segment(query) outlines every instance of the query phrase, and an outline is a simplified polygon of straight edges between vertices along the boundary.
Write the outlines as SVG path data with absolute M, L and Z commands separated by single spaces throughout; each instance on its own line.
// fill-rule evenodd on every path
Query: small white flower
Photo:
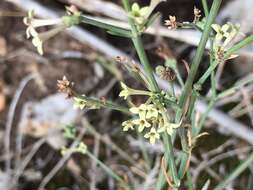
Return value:
M 151 104 L 147 106 L 147 112 L 146 117 L 147 119 L 156 118 L 158 117 L 159 112 L 156 107 L 152 104 Z
M 144 136 L 145 138 L 149 138 L 150 143 L 153 144 L 155 143 L 156 139 L 160 139 L 160 135 L 159 134 L 154 127 L 152 127 L 149 133 L 145 134 Z
M 233 24 L 229 22 L 221 26 L 217 24 L 212 24 L 212 27 L 215 32 L 216 32 L 215 39 L 215 43 L 216 49 L 218 49 L 217 46 L 220 47 L 218 46 L 226 47 L 234 38 L 238 33 L 239 31 L 240 25 L 236 24 Z
M 128 131 L 129 129 L 133 130 L 134 128 L 134 124 L 131 120 L 127 120 L 128 121 L 124 121 L 122 124 L 123 128 L 123 131 Z
M 146 114 L 148 109 L 148 106 L 146 104 L 142 104 L 138 107 L 134 107 L 130 108 L 130 112 L 135 113 L 133 114 L 138 114 L 140 118 L 141 119 L 145 119 L 146 118 Z
M 39 52 L 39 54 L 43 55 L 43 43 L 53 37 L 57 34 L 67 28 L 65 27 L 67 26 L 61 25 L 58 26 L 48 31 L 40 33 L 35 33 L 33 36 L 32 42 L 35 47 L 36 47 L 38 52 Z
M 166 134 L 172 135 L 173 131 L 173 129 L 175 129 L 181 126 L 182 122 L 182 121 L 179 123 L 173 123 L 165 122 L 162 127 L 161 126 L 158 130 L 159 133 L 161 133 L 165 131 L 168 133 Z
M 138 131 L 141 132 L 146 128 L 152 127 L 151 126 L 151 125 L 147 120 L 143 119 L 135 119 L 134 121 L 133 119 L 133 124 L 137 125 L 138 127 Z
M 131 11 L 131 16 L 134 17 L 135 22 L 140 25 L 144 23 L 149 17 L 153 11 L 157 6 L 160 2 L 164 1 L 166 0 L 151 0 L 149 6 L 140 7 L 138 3 L 134 3 L 132 6 Z
M 78 153 L 86 154 L 87 150 L 87 145 L 82 142 L 81 141 L 77 147 L 76 146 L 75 152 L 80 152 Z
M 74 107 L 75 109 L 79 109 L 83 110 L 85 107 L 87 103 L 87 101 L 79 97 L 74 97 Z
M 43 52 L 43 43 L 65 29 L 74 25 L 80 23 L 80 19 L 81 13 L 77 11 L 71 12 L 68 11 L 68 15 L 60 18 L 52 19 L 38 19 L 34 18 L 34 11 L 32 10 L 28 12 L 28 16 L 23 19 L 24 24 L 27 25 L 26 34 L 27 38 L 33 37 L 32 41 L 34 45 L 42 56 Z M 37 32 L 36 29 L 45 26 L 54 26 L 54 28 L 46 32 L 40 33 Z
M 53 19 L 35 19 L 34 16 L 34 10 L 32 10 L 28 12 L 28 16 L 23 19 L 24 24 L 27 25 L 26 34 L 27 38 L 30 38 L 32 35 L 33 37 L 37 35 L 36 28 L 40 27 L 45 26 L 55 25 L 62 24 L 62 20 L 61 18 Z
M 122 82 L 119 84 L 121 84 L 121 88 L 124 89 L 120 92 L 119 97 L 124 97 L 125 101 L 130 94 L 130 90 L 131 92 L 130 88 L 126 87 L 128 86 Z

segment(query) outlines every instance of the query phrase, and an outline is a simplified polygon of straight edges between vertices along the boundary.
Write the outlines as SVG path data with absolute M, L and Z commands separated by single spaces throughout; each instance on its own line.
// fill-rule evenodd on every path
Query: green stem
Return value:
M 249 44 L 249 43 L 253 42 L 253 34 L 247 37 L 241 41 L 239 42 L 235 45 L 226 51 L 225 56 L 225 58 L 228 58 L 234 53 L 243 47 Z
M 213 189 L 215 190 L 223 190 L 226 186 L 227 185 L 239 176 L 251 163 L 252 161 L 253 163 L 253 153 L 251 153 L 251 155 L 243 162 L 229 175 L 228 175 L 224 181 L 223 181 L 218 185 Z
M 230 95 L 234 93 L 240 89 L 248 84 L 253 82 L 253 73 L 251 74 L 250 74 L 246 77 L 244 79 L 240 80 L 233 85 L 234 86 L 222 92 L 217 95 L 217 99 L 220 99 Z
M 208 17 L 209 12 L 208 3 L 207 5 L 207 0 L 202 0 L 202 4 L 204 11 L 205 17 Z
M 155 79 L 152 68 L 151 67 L 149 62 L 142 42 L 140 33 L 138 31 L 133 19 L 130 17 L 128 17 L 128 21 L 131 27 L 132 35 L 132 40 L 138 55 L 140 59 L 141 64 L 142 64 L 146 74 L 147 74 L 148 79 L 150 84 L 151 84 L 151 91 L 156 92 L 160 91 L 159 87 L 156 80 Z M 130 6 L 128 0 L 122 0 L 123 2 L 124 7 L 128 14 L 130 11 Z
M 162 135 L 164 146 L 165 152 L 167 149 L 167 152 L 165 156 L 166 161 L 167 161 L 170 168 L 170 174 L 172 178 L 173 182 L 173 186 L 174 184 L 175 186 L 173 189 L 177 190 L 180 185 L 180 179 L 179 181 L 178 176 L 175 161 L 173 149 L 173 145 L 172 143 L 171 136 L 169 136 L 166 132 Z
M 156 185 L 154 190 L 161 190 L 163 187 L 165 183 L 165 179 L 164 174 L 162 170 L 163 169 L 160 169 L 158 178 L 156 184 Z
M 131 38 L 131 31 L 128 30 L 120 27 L 105 23 L 102 22 L 98 20 L 88 16 L 81 15 L 81 22 L 87 24 L 95 26 L 100 28 L 105 29 L 109 31 L 114 32 L 119 34 L 123 34 L 121 35 Z
M 124 187 L 126 188 L 124 189 L 130 190 L 131 188 L 124 180 L 111 169 L 102 162 L 95 156 L 90 152 L 88 150 L 86 153 L 90 158 L 91 159 L 97 163 L 106 173 L 112 177 L 117 181 Z
M 131 114 L 128 108 L 124 107 L 107 100 L 105 101 L 95 98 L 91 97 L 82 96 L 78 96 L 78 98 L 82 99 L 88 102 L 89 104 L 94 105 L 100 107 L 102 107 L 118 111 L 128 114 Z
M 140 144 L 141 151 L 144 159 L 145 161 L 145 165 L 147 169 L 147 171 L 150 171 L 152 163 L 149 157 L 146 146 L 144 144 L 144 140 L 140 133 L 139 134 L 137 129 L 136 129 L 138 136 L 139 139 L 141 143 Z
M 200 42 L 198 46 L 196 54 L 193 60 L 189 75 L 189 77 L 188 77 L 179 102 L 180 106 L 183 107 L 186 102 L 192 88 L 192 85 L 199 67 L 205 48 L 207 41 L 208 41 L 211 30 L 211 26 L 213 23 L 217 15 L 219 8 L 221 4 L 222 0 L 215 0 L 213 3 L 212 7 L 205 26 L 204 31 L 201 38 Z M 179 117 L 179 119 L 178 122 L 180 119 Z
M 121 157 L 133 165 L 137 164 L 136 163 L 136 159 L 135 161 L 131 156 L 132 155 L 130 155 L 123 150 L 116 144 L 113 142 L 109 140 L 105 137 L 98 133 L 94 127 L 89 123 L 86 123 L 88 124 L 84 127 L 87 127 L 89 131 L 92 135 L 94 135 L 95 138 L 97 138 L 107 145 L 114 151 L 118 153 Z
M 138 55 L 142 64 L 146 74 L 147 74 L 147 77 L 152 89 L 150 89 L 154 92 L 157 92 L 161 90 L 159 88 L 157 82 L 155 79 L 152 68 L 151 68 L 148 60 L 147 57 L 146 53 L 145 53 L 143 44 L 141 40 L 141 38 L 138 34 L 138 36 L 132 38 L 132 40 L 136 49 Z
M 132 35 L 132 40 L 138 55 L 140 59 L 140 61 L 143 66 L 145 73 L 147 76 L 150 85 L 151 91 L 155 92 L 159 92 L 161 90 L 160 89 L 155 78 L 151 67 L 146 54 L 141 38 L 140 34 L 137 29 L 133 19 L 130 17 L 128 17 L 128 21 L 131 27 Z M 170 170 L 171 175 L 172 173 L 173 181 L 176 185 L 180 182 L 178 180 L 176 166 L 174 158 L 172 143 L 171 138 L 166 134 L 163 135 L 164 140 L 165 152 L 165 156 L 168 163 Z M 122 0 L 124 7 L 128 14 L 131 10 L 130 9 L 130 5 L 128 0 Z
M 221 4 L 222 0 L 214 0 L 206 23 L 204 29 L 200 42 L 198 46 L 196 54 L 193 60 L 189 75 L 187 79 L 186 83 L 179 100 L 179 105 L 182 109 L 186 109 L 185 106 L 190 93 L 191 95 L 192 87 L 193 83 L 199 67 L 206 45 L 207 42 L 209 38 L 211 30 L 211 26 L 213 23 L 218 13 L 219 8 Z M 179 129 L 179 134 L 181 141 L 182 148 L 184 153 L 181 161 L 179 175 L 180 173 L 180 178 L 184 177 L 182 175 L 184 172 L 185 167 L 188 156 L 187 150 L 188 148 L 185 131 L 184 127 Z M 176 114 L 176 122 L 180 122 L 182 115 L 182 111 L 178 110 Z
M 216 98 L 213 98 L 208 105 L 208 107 L 205 112 L 201 117 L 199 124 L 195 129 L 194 127 L 193 134 L 192 133 L 193 137 L 195 137 L 199 134 L 203 127 L 209 113 L 213 107 L 216 101 Z
M 193 190 L 194 188 L 193 187 L 192 178 L 191 174 L 189 170 L 188 169 L 186 174 L 187 178 L 187 182 L 188 190 Z

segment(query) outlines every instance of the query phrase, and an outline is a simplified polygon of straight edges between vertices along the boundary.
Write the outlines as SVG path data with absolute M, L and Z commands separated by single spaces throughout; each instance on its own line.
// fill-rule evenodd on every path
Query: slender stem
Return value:
M 149 62 L 142 42 L 140 34 L 137 29 L 133 19 L 130 17 L 128 17 L 128 21 L 131 27 L 132 35 L 132 40 L 138 55 L 140 59 L 140 61 L 144 68 L 145 73 L 147 76 L 151 88 L 150 90 L 154 92 L 159 92 L 160 90 L 156 80 Z M 165 133 L 163 136 L 165 149 L 165 156 L 169 166 L 171 174 L 172 174 L 173 181 L 176 185 L 179 183 L 177 175 L 176 165 L 175 163 L 173 150 L 171 137 L 169 136 Z M 122 0 L 124 7 L 128 14 L 130 11 L 130 5 L 128 0 Z
M 112 141 L 107 139 L 107 137 L 102 135 L 96 131 L 96 130 L 91 124 L 87 122 L 87 124 L 85 126 L 94 137 L 97 138 L 107 145 L 114 151 L 118 153 L 121 157 L 133 165 L 137 164 L 136 163 L 136 160 L 131 157 L 131 155 L 130 155 L 126 152 L 120 147 Z
M 234 86 L 222 92 L 217 95 L 217 99 L 220 99 L 230 95 L 234 93 L 240 89 L 241 88 L 247 85 L 248 84 L 253 82 L 253 73 L 251 74 L 250 74 L 246 77 L 244 79 L 240 80 L 233 85 Z
M 140 34 L 137 29 L 133 19 L 130 17 L 128 17 L 128 21 L 131 27 L 132 33 L 132 40 L 138 55 L 140 59 L 140 61 L 144 68 L 146 74 L 147 74 L 149 82 L 151 85 L 151 90 L 155 92 L 160 91 L 159 87 L 155 78 L 151 67 L 146 54 L 141 38 Z M 128 0 L 122 0 L 123 2 L 123 4 L 128 14 L 130 11 L 130 6 Z
M 128 108 L 124 107 L 107 100 L 106 101 L 91 97 L 81 96 L 79 96 L 77 97 L 86 101 L 90 104 L 97 105 L 95 106 L 107 108 L 118 111 L 128 114 L 130 114 L 130 112 Z
M 144 140 L 140 133 L 138 133 L 138 129 L 136 127 L 136 129 L 138 136 L 139 139 L 141 143 L 140 144 L 141 151 L 144 159 L 145 161 L 145 165 L 148 171 L 150 171 L 152 163 L 148 153 L 147 150 L 146 146 L 144 144 Z
M 213 70 L 211 73 L 211 91 L 210 89 L 208 93 L 211 92 L 211 99 L 209 103 L 208 108 L 205 112 L 201 117 L 199 124 L 197 127 L 193 128 L 192 132 L 193 137 L 197 136 L 201 131 L 203 127 L 209 113 L 213 107 L 217 99 L 216 96 L 216 87 L 215 74 Z M 209 58 L 210 62 L 210 66 L 212 66 L 214 63 L 215 58 L 214 55 L 214 50 L 213 52 L 214 46 L 214 39 L 212 38 L 210 38 L 210 48 L 211 50 Z M 204 7 L 208 5 L 207 4 L 206 0 L 203 0 L 202 2 Z M 211 33 L 212 34 L 213 34 L 212 30 Z M 206 2 L 203 2 L 204 1 Z M 207 5 L 204 5 L 205 4 Z
M 173 146 L 171 138 L 172 137 L 166 134 L 168 133 L 163 133 L 163 135 L 162 135 L 165 151 L 167 148 L 168 153 L 166 154 L 165 155 L 166 161 L 167 161 L 170 168 L 170 172 L 174 185 L 176 185 L 177 186 L 173 188 L 176 189 L 177 189 L 177 188 L 180 184 L 180 179 L 179 181 L 178 176 L 175 162 L 173 150 Z
M 188 95 L 192 88 L 192 85 L 199 67 L 205 48 L 207 42 L 211 31 L 211 26 L 215 19 L 217 15 L 219 8 L 221 4 L 222 0 L 215 0 L 213 3 L 210 13 L 208 17 L 206 25 L 199 44 L 197 50 L 195 57 L 194 57 L 190 72 L 188 77 L 179 102 L 180 106 L 183 107 L 187 100 Z
M 199 124 L 195 129 L 194 127 L 193 133 L 193 137 L 195 137 L 199 134 L 203 127 L 209 113 L 213 107 L 216 101 L 216 98 L 213 98 L 208 105 L 208 107 L 204 113 L 201 117 Z
M 138 37 L 133 37 L 132 40 L 133 42 L 139 57 L 141 62 L 148 77 L 147 77 L 151 85 L 151 90 L 156 92 L 160 90 L 158 86 L 157 81 L 155 80 L 153 72 L 151 67 L 150 66 L 146 53 L 145 53 L 143 44 L 140 36 L 136 36 Z
M 153 190 L 161 190 L 163 187 L 165 183 L 165 179 L 164 174 L 162 169 L 160 169 L 158 178 L 156 184 L 155 189 Z
M 207 0 L 202 0 L 202 4 L 204 11 L 205 16 L 207 17 L 209 13 L 209 8 L 208 7 Z
M 179 105 L 182 109 L 186 109 L 185 106 L 187 102 L 189 95 L 190 93 L 191 95 L 192 87 L 193 83 L 199 67 L 205 48 L 210 35 L 211 30 L 211 26 L 215 19 L 218 13 L 219 8 L 222 2 L 222 0 L 214 0 L 212 6 L 205 26 L 204 29 L 200 42 L 198 46 L 196 54 L 193 60 L 189 75 L 187 79 L 186 83 L 179 100 Z M 187 143 L 185 130 L 184 128 L 180 128 L 179 130 L 179 134 L 181 141 L 182 148 L 184 153 L 181 160 L 180 169 L 179 173 L 181 179 L 183 176 L 183 171 L 185 167 L 187 161 L 188 155 L 187 151 L 188 147 Z M 176 114 L 176 122 L 180 122 L 182 116 L 182 112 L 180 109 Z
M 102 162 L 95 156 L 90 152 L 88 151 L 85 153 L 100 166 L 105 172 L 116 180 L 121 184 L 127 189 L 129 190 L 131 189 L 129 185 L 118 175 L 111 169 Z
M 102 22 L 97 19 L 95 19 L 91 17 L 83 15 L 81 15 L 81 22 L 87 24 L 95 26 L 101 28 L 105 29 L 109 31 L 116 32 L 123 35 L 127 37 L 131 37 L 131 31 L 128 30 L 120 27 L 105 23 Z
M 243 172 L 251 163 L 252 161 L 253 163 L 253 153 L 251 153 L 251 155 L 243 162 L 229 175 L 228 175 L 224 181 L 223 181 L 218 185 L 213 189 L 215 190 L 223 190 L 228 184 L 229 183 L 231 182 Z
M 167 82 L 169 83 L 169 88 L 171 89 L 169 89 L 171 96 L 175 98 L 176 97 L 175 93 L 174 82 L 172 81 Z
M 236 44 L 232 47 L 226 51 L 225 56 L 225 58 L 228 58 L 234 53 L 243 47 L 247 45 L 252 42 L 253 42 L 253 34 L 249 36 L 244 39 Z
M 187 182 L 188 190 L 193 190 L 194 189 L 193 186 L 192 178 L 191 174 L 189 170 L 188 169 L 186 174 L 187 178 Z

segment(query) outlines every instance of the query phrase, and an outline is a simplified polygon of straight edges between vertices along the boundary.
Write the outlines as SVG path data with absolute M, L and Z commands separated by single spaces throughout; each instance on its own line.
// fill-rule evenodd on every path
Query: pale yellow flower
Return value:
M 122 91 L 120 92 L 119 97 L 122 97 L 126 100 L 129 95 L 131 95 L 131 91 L 130 87 L 129 89 L 127 85 L 122 82 L 120 83 L 121 85 Z
M 158 129 L 158 132 L 161 133 L 165 131 L 168 133 L 166 134 L 172 135 L 174 129 L 179 128 L 181 126 L 182 122 L 182 121 L 179 123 L 174 123 L 164 122 L 163 126 Z
M 156 139 L 160 139 L 160 135 L 159 134 L 153 126 L 150 131 L 146 134 L 144 136 L 145 138 L 149 138 L 150 143 L 153 144 L 155 143 Z
M 152 104 L 150 104 L 147 106 L 147 110 L 146 117 L 147 119 L 156 118 L 158 117 L 159 112 L 157 108 Z
M 142 104 L 138 107 L 134 107 L 130 108 L 130 112 L 135 113 L 133 114 L 138 114 L 141 119 L 145 119 L 146 118 L 146 114 L 148 109 L 148 106 L 146 104 Z
M 67 28 L 65 25 L 60 25 L 48 31 L 40 33 L 35 34 L 33 37 L 32 42 L 35 47 L 36 47 L 38 52 L 42 55 L 43 55 L 43 43 L 53 37 L 60 32 Z
M 38 19 L 34 18 L 34 11 L 32 10 L 30 11 L 29 11 L 27 16 L 23 20 L 24 24 L 27 25 L 26 34 L 27 38 L 33 37 L 32 42 L 35 47 L 36 47 L 38 52 L 42 55 L 43 53 L 43 43 L 65 29 L 74 25 L 80 23 L 80 16 L 81 16 L 80 12 L 76 11 L 77 12 L 69 12 L 69 9 L 68 11 L 68 15 L 60 18 L 52 19 Z M 38 33 L 36 29 L 44 26 L 54 26 L 53 28 L 46 32 Z
M 124 121 L 122 124 L 123 128 L 123 131 L 128 131 L 129 129 L 133 130 L 134 128 L 134 124 L 131 120 L 127 120 L 128 121 Z
M 27 38 L 30 38 L 32 35 L 33 37 L 35 36 L 39 33 L 36 32 L 36 28 L 44 26 L 48 26 L 62 24 L 62 20 L 61 18 L 53 19 L 38 19 L 34 18 L 34 10 L 30 10 L 32 11 L 29 11 L 27 17 L 24 17 L 23 21 L 26 26 L 27 24 L 26 34 Z
M 79 97 L 75 97 L 73 98 L 74 100 L 74 105 L 73 105 L 75 109 L 79 109 L 83 110 L 86 106 L 87 105 L 87 101 Z
M 138 126 L 138 131 L 141 132 L 146 128 L 150 128 L 151 126 L 151 125 L 147 120 L 143 119 L 137 119 L 133 120 L 133 123 Z

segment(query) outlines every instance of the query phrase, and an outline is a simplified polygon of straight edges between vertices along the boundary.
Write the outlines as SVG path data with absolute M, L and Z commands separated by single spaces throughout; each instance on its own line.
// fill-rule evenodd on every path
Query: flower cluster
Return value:
M 134 19 L 137 25 L 138 23 L 139 25 L 143 24 L 149 11 L 149 7 L 147 6 L 141 8 L 138 3 L 134 3 L 131 8 L 131 15 Z
M 66 29 L 67 28 L 80 23 L 80 16 L 81 16 L 80 12 L 75 9 L 72 7 L 68 7 L 67 10 L 67 15 L 60 18 L 52 19 L 38 19 L 34 18 L 35 14 L 33 10 L 29 11 L 27 16 L 23 20 L 24 24 L 27 25 L 26 34 L 27 38 L 33 37 L 32 38 L 32 42 L 35 47 L 36 47 L 38 52 L 42 55 L 43 55 L 43 43 L 53 37 L 60 32 Z M 38 33 L 37 28 L 42 27 L 44 26 L 54 26 L 53 28 L 45 32 Z
M 123 131 L 128 131 L 129 129 L 134 130 L 135 127 L 138 127 L 138 132 L 143 133 L 141 132 L 145 132 L 145 133 L 144 137 L 149 139 L 150 143 L 154 144 L 157 139 L 160 139 L 160 133 L 164 132 L 166 131 L 170 136 L 172 133 L 174 128 L 177 128 L 182 124 L 180 123 L 177 124 L 169 123 L 167 119 L 164 115 L 161 110 L 157 108 L 154 104 L 142 104 L 138 107 L 134 107 L 130 108 L 130 112 L 131 112 L 136 115 L 136 118 L 131 120 L 124 121 L 122 124 L 123 128 Z
M 215 35 L 215 43 L 214 41 L 215 48 L 222 47 L 224 48 L 235 38 L 239 31 L 240 26 L 237 24 L 235 25 L 231 23 L 227 23 L 221 26 L 217 24 L 213 24 L 212 27 L 216 34 Z
M 151 0 L 149 6 L 140 7 L 138 3 L 134 3 L 131 8 L 130 16 L 133 18 L 137 26 L 143 26 L 147 20 L 150 16 L 153 11 L 157 6 L 160 3 L 166 0 Z
M 221 26 L 217 24 L 213 24 L 212 27 L 216 34 L 215 35 L 214 44 L 213 48 L 216 58 L 219 62 L 224 62 L 224 53 L 227 46 L 229 45 L 239 32 L 240 25 L 235 25 L 231 23 L 228 23 Z

